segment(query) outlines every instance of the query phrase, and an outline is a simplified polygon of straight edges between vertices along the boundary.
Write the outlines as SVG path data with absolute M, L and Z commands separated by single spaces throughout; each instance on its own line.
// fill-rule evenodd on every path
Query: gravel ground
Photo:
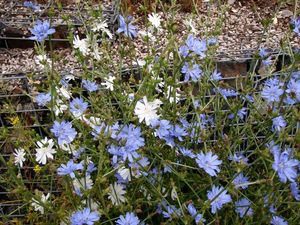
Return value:
M 272 5 L 261 8 L 260 6 L 253 7 L 250 3 L 242 3 L 238 1 L 235 2 L 227 7 L 224 18 L 223 25 L 217 33 L 213 33 L 220 16 L 220 8 L 217 4 L 205 3 L 198 10 L 198 17 L 191 13 L 180 12 L 176 13 L 173 19 L 176 26 L 176 42 L 180 44 L 188 34 L 193 32 L 188 24 L 190 19 L 195 29 L 194 33 L 199 37 L 215 35 L 218 39 L 219 47 L 218 52 L 225 52 L 230 55 L 237 54 L 243 50 L 252 49 L 256 49 L 261 46 L 277 50 L 280 46 L 281 40 L 289 35 L 290 18 L 293 14 L 294 6 L 286 4 L 280 7 Z M 0 54 L 0 73 L 12 73 L 36 70 L 35 57 L 34 49 L 1 49 Z M 78 66 L 71 50 L 67 49 L 57 50 L 54 52 L 64 57 L 64 62 L 63 67 L 58 62 L 59 70 L 68 71 L 73 71 Z M 140 34 L 134 42 L 137 58 L 142 59 L 147 55 L 148 51 L 147 47 Z M 167 42 L 167 36 L 163 29 L 156 38 L 160 42 L 155 42 L 156 50 L 158 55 Z M 290 34 L 290 42 L 292 47 L 300 48 L 300 38 L 294 34 Z M 147 20 L 134 15 L 135 18 L 140 18 L 137 20 L 138 30 L 141 31 L 146 30 L 145 23 Z M 271 25 L 264 31 L 261 21 L 274 16 Z M 158 12 L 164 21 L 173 16 Z M 118 50 L 117 41 L 113 47 L 112 52 Z M 5 0 L 0 0 L 0 5 L 3 9 Z M 109 1 L 106 1 L 105 5 L 109 5 Z M 16 13 L 13 9 L 10 13 Z

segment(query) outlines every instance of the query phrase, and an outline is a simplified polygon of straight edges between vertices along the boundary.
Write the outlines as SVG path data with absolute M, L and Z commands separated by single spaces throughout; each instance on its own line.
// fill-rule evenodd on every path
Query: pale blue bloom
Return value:
M 281 129 L 286 127 L 287 124 L 283 117 L 284 116 L 279 116 L 272 119 L 273 124 L 272 127 L 272 131 L 277 131 L 277 132 L 281 131 Z
M 171 135 L 175 137 L 180 141 L 183 141 L 183 137 L 188 135 L 188 134 L 183 126 L 182 128 L 181 126 L 176 124 L 171 131 Z
M 97 169 L 97 168 L 93 162 L 91 161 L 89 161 L 89 162 L 86 169 L 86 174 L 89 175 L 94 171 L 98 170 Z
M 148 158 L 146 157 L 144 157 L 142 158 L 136 162 L 130 163 L 128 165 L 131 169 L 131 171 L 134 175 L 138 177 L 142 175 L 147 176 L 148 174 L 149 173 L 140 170 L 140 169 L 145 167 L 149 165 L 150 163 Z
M 81 98 L 76 98 L 72 100 L 70 104 L 70 111 L 75 117 L 79 117 L 83 115 L 83 114 L 87 109 L 88 107 L 88 103 L 86 102 Z
M 199 65 L 197 64 L 192 65 L 192 67 L 190 67 L 189 63 L 186 62 L 182 68 L 181 71 L 181 72 L 186 75 L 185 76 L 184 81 L 188 81 L 191 78 L 192 81 L 198 81 L 196 80 L 200 79 L 202 72 Z
M 36 101 L 39 106 L 46 106 L 48 102 L 49 103 L 51 100 L 51 94 L 49 93 L 39 93 L 35 98 Z
M 233 97 L 238 96 L 238 93 L 236 91 L 229 89 L 217 88 L 213 89 L 216 91 L 214 92 L 218 92 L 224 97 L 222 98 L 227 99 L 227 97 Z
M 125 161 L 128 159 L 129 162 L 134 162 L 134 159 L 136 159 L 140 157 L 140 154 L 135 150 L 137 149 L 125 147 L 124 146 L 120 147 L 112 145 L 108 148 L 108 152 L 113 155 L 113 163 L 117 163 L 119 159 L 120 160 Z
M 222 79 L 222 77 L 221 73 L 216 70 L 218 69 L 215 69 L 211 75 L 210 79 L 214 81 L 218 81 Z
M 261 92 L 261 96 L 267 101 L 267 103 L 279 102 L 280 98 L 280 97 L 284 92 L 282 88 L 281 90 L 281 84 L 278 79 L 270 79 L 266 81 L 264 86 Z
M 292 182 L 290 185 L 290 187 L 292 195 L 296 201 L 300 201 L 300 193 L 299 188 L 297 182 Z
M 179 148 L 180 153 L 184 156 L 192 158 L 195 158 L 196 157 L 194 153 L 190 150 L 184 147 L 179 146 L 178 148 Z
M 294 72 L 291 73 L 293 79 L 300 79 L 300 71 L 296 71 Z
M 244 156 L 244 153 L 242 152 L 235 152 L 232 156 L 232 153 L 228 158 L 229 160 L 239 163 L 243 163 L 247 165 L 248 163 L 248 158 Z
M 75 173 L 73 173 L 77 170 L 83 170 L 83 166 L 82 163 L 75 163 L 73 162 L 75 161 L 71 160 L 65 165 L 66 164 L 61 164 L 61 166 L 57 169 L 58 175 L 62 176 L 66 175 L 70 175 L 71 178 L 75 178 Z
M 180 217 L 181 215 L 181 210 L 176 208 L 176 206 L 172 205 L 167 205 L 166 203 L 164 204 L 163 202 L 164 210 L 163 212 L 162 210 L 163 217 L 165 218 Z
M 119 18 L 120 26 L 117 31 L 118 33 L 122 33 L 123 32 L 125 36 L 130 37 L 131 39 L 137 36 L 137 32 L 136 31 L 137 27 L 134 25 L 132 25 L 133 16 L 128 16 L 126 21 L 125 21 L 124 17 L 120 15 Z
M 184 45 L 185 46 L 181 46 L 179 49 L 179 52 L 184 58 L 188 56 L 189 52 L 189 48 L 188 47 Z
M 31 33 L 35 36 L 30 37 L 30 39 L 35 40 L 39 41 L 37 42 L 41 42 L 43 41 L 50 35 L 54 33 L 55 33 L 55 29 L 51 28 L 50 27 L 50 23 L 47 21 L 43 21 L 37 20 L 36 24 L 34 25 L 33 29 L 30 29 Z
M 260 47 L 259 52 L 260 57 L 264 58 L 267 57 L 269 53 L 267 52 L 266 48 L 261 48 Z
M 193 35 L 190 34 L 187 38 L 185 42 L 187 47 L 190 51 L 194 51 L 194 47 L 195 37 L 194 39 Z
M 283 85 L 283 84 L 276 76 L 275 78 L 271 78 L 267 80 L 266 80 L 264 84 L 267 86 L 278 86 L 282 87 Z
M 294 105 L 296 102 L 296 100 L 295 100 L 289 96 L 288 96 L 284 99 L 284 103 L 288 104 L 289 105 Z
M 55 136 L 57 139 L 58 137 L 58 144 L 61 145 L 66 144 L 70 144 L 75 138 L 77 134 L 76 130 L 72 127 L 72 123 L 70 122 L 62 121 L 61 123 L 57 121 L 55 121 L 53 127 L 52 126 L 51 131 Z
M 228 203 L 232 201 L 231 197 L 228 193 L 227 195 L 227 190 L 223 189 L 225 188 L 221 186 L 216 186 L 214 184 L 212 188 L 209 192 L 208 190 L 207 196 L 210 201 L 211 201 L 210 206 L 211 204 L 211 212 L 214 214 L 223 207 L 223 205 Z
M 159 123 L 159 129 L 158 127 L 155 131 L 155 135 L 159 137 L 161 139 L 169 135 L 170 135 L 170 131 L 172 127 L 172 126 L 168 120 L 160 120 Z
M 213 117 L 206 114 L 202 114 L 204 113 L 200 114 L 199 113 L 199 118 L 200 122 L 197 123 L 197 126 L 200 126 L 201 129 L 206 129 L 209 125 L 213 125 L 214 124 Z
M 111 127 L 107 125 L 103 122 L 102 121 L 100 125 L 97 125 L 93 127 L 93 131 L 91 133 L 94 137 L 95 140 L 97 140 L 97 139 L 101 133 L 102 134 L 103 134 L 108 136 L 110 132 L 111 128 Z
M 274 164 L 273 162 L 272 168 L 277 172 L 281 182 L 286 183 L 287 181 L 288 180 L 292 182 L 295 182 L 295 180 L 297 177 L 297 168 L 299 164 L 299 161 L 295 159 L 291 159 L 291 155 L 289 150 L 286 150 L 282 152 L 281 151 L 277 149 L 273 149 L 272 154 L 273 152 L 274 160 Z
M 294 27 L 293 31 L 297 34 L 298 34 L 299 38 L 300 36 L 300 18 L 292 18 L 292 23 Z
M 74 151 L 72 151 L 72 152 L 74 159 L 78 159 L 80 156 L 85 150 L 83 147 L 80 147 L 80 148 Z
M 206 220 L 204 219 L 202 214 L 197 212 L 197 211 L 193 204 L 191 202 L 187 207 L 188 211 L 190 214 L 195 220 L 196 224 L 199 224 L 200 222 L 205 223 Z
M 95 82 L 88 80 L 82 80 L 82 84 L 85 89 L 90 92 L 93 92 L 98 90 L 99 88 L 98 84 Z
M 247 108 L 243 107 L 242 109 L 238 110 L 237 115 L 242 121 L 244 118 L 247 114 Z M 234 114 L 230 114 L 228 117 L 229 119 L 233 119 L 234 118 Z
M 40 6 L 39 5 L 34 3 L 30 1 L 25 1 L 23 4 L 24 6 L 29 8 L 36 12 L 36 11 L 40 11 Z
M 239 200 L 235 203 L 236 210 L 235 208 L 235 211 L 238 215 L 239 213 L 240 218 L 243 218 L 245 216 L 251 216 L 253 213 L 253 209 L 250 207 L 251 205 L 250 201 L 246 198 L 243 198 Z
M 263 65 L 268 66 L 272 65 L 272 57 L 271 56 L 267 58 L 262 60 Z
M 101 218 L 98 212 L 90 212 L 92 211 L 88 208 L 84 208 L 83 210 L 79 211 L 76 212 L 71 215 L 70 219 L 71 225 L 92 225 Z
M 138 225 L 140 224 L 140 220 L 139 219 L 135 214 L 131 212 L 128 212 L 125 214 L 125 218 L 122 214 L 116 222 L 117 225 Z
M 196 38 L 195 38 L 191 35 L 189 35 L 185 43 L 187 43 L 186 44 L 190 51 L 192 51 L 196 54 L 200 56 L 201 58 L 205 57 L 205 53 L 207 50 L 207 45 L 205 40 L 200 40 Z
M 242 97 L 243 99 L 252 103 L 254 102 L 254 100 L 253 96 L 249 95 L 247 95 L 244 97 L 245 96 Z
M 200 40 L 196 39 L 194 42 L 194 45 L 193 49 L 194 53 L 200 56 L 200 58 L 203 58 L 207 55 L 205 54 L 207 50 L 207 45 L 205 40 Z
M 221 165 L 222 161 L 223 160 L 218 160 L 218 156 L 217 155 L 213 155 L 212 152 L 209 152 L 205 154 L 202 152 L 196 155 L 196 161 L 199 167 L 205 170 L 205 172 L 209 174 L 211 176 L 217 176 L 217 173 L 215 172 L 220 172 L 219 165 Z
M 139 148 L 144 146 L 145 145 L 145 141 L 142 135 L 141 129 L 140 127 L 136 127 L 132 124 L 128 124 L 130 125 L 124 125 L 123 127 L 117 136 L 116 140 L 122 140 L 126 141 L 125 147 L 131 150 L 136 150 Z
M 277 216 L 273 216 L 271 222 L 272 225 L 288 225 L 288 223 L 281 217 Z
M 295 79 L 292 79 L 288 82 L 286 92 L 287 93 L 289 94 L 291 98 L 296 99 L 299 103 L 300 99 L 300 80 L 296 81 Z
M 272 212 L 270 213 L 275 214 L 277 210 L 274 205 L 275 204 L 271 203 L 273 201 L 269 200 L 269 198 L 267 194 L 265 197 L 264 195 L 264 207 L 269 207 L 269 212 Z
M 248 177 L 246 177 L 242 174 L 244 173 L 242 173 L 238 174 L 234 179 L 233 182 L 235 186 L 236 189 L 243 188 L 241 189 L 246 189 L 248 188 L 248 184 L 246 183 L 249 183 Z

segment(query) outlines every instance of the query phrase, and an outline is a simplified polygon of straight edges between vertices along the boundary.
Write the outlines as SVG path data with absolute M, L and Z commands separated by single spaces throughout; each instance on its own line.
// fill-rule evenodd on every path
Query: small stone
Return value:
M 279 18 L 285 18 L 293 16 L 293 12 L 289 11 L 291 10 L 286 9 L 281 11 L 280 10 L 278 17 Z

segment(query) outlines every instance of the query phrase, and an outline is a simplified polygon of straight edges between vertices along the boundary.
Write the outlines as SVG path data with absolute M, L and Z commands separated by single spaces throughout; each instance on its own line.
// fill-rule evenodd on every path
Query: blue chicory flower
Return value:
M 179 146 L 178 148 L 181 154 L 184 156 L 192 158 L 192 159 L 196 157 L 195 155 L 191 150 L 184 147 Z
M 247 114 L 247 108 L 243 107 L 242 109 L 238 110 L 237 115 L 242 121 L 244 118 Z M 229 119 L 233 119 L 234 118 L 234 114 L 230 114 L 228 117 Z
M 225 188 L 221 186 L 216 186 L 214 184 L 212 188 L 209 192 L 208 190 L 207 196 L 208 198 L 211 202 L 211 212 L 214 214 L 223 207 L 223 205 L 228 203 L 232 201 L 231 197 L 228 193 L 227 195 L 227 190 L 223 189 Z
M 189 52 L 189 48 L 188 47 L 184 45 L 185 46 L 181 46 L 179 49 L 179 52 L 184 58 L 188 56 Z
M 84 148 L 80 147 L 80 148 L 74 151 L 72 151 L 72 152 L 74 159 L 78 159 L 80 156 L 85 150 Z
M 135 214 L 131 212 L 128 212 L 125 214 L 125 218 L 122 214 L 116 222 L 117 225 L 138 225 L 140 224 L 140 220 L 139 219 Z
M 98 212 L 90 212 L 92 211 L 88 208 L 84 208 L 83 210 L 77 211 L 71 215 L 70 219 L 71 225 L 92 225 L 101 218 Z
M 263 65 L 268 66 L 272 65 L 273 61 L 272 63 L 272 57 L 271 56 L 267 58 L 262 60 Z
M 300 79 L 300 69 L 299 71 L 295 71 L 291 73 L 291 77 L 294 79 Z
M 259 51 L 259 56 L 263 58 L 267 57 L 269 54 L 266 49 L 267 48 L 260 48 Z
M 274 78 L 275 79 L 270 79 L 266 81 L 264 86 L 261 92 L 261 95 L 263 99 L 264 99 L 269 103 L 279 102 L 280 98 L 280 97 L 284 92 L 280 85 L 282 85 L 278 79 Z
M 119 161 L 117 160 L 125 161 L 128 159 L 129 162 L 134 162 L 134 159 L 136 159 L 140 157 L 140 153 L 139 155 L 137 151 L 136 153 L 136 149 L 122 146 L 123 147 L 119 147 L 112 145 L 108 148 L 108 152 L 113 155 L 113 163 L 115 164 Z
M 233 182 L 234 184 L 236 189 L 243 188 L 241 189 L 246 189 L 248 188 L 248 184 L 246 183 L 249 183 L 248 177 L 244 176 L 243 173 L 238 174 L 234 179 Z
M 75 161 L 71 160 L 65 165 L 66 164 L 61 164 L 61 166 L 57 169 L 58 175 L 62 176 L 66 175 L 70 175 L 71 178 L 75 178 L 75 173 L 73 173 L 77 170 L 83 170 L 83 166 L 82 163 L 75 163 L 73 162 Z
M 221 80 L 222 78 L 222 77 L 221 73 L 216 70 L 218 69 L 215 69 L 211 75 L 210 78 L 210 80 L 217 81 Z
M 159 122 L 159 126 L 156 130 L 155 128 L 155 135 L 159 137 L 161 139 L 165 137 L 170 135 L 170 131 L 172 126 L 168 120 L 160 120 Z
M 205 40 L 201 40 L 195 39 L 194 42 L 193 50 L 195 53 L 196 54 L 199 56 L 201 57 L 199 58 L 203 58 L 207 55 L 205 54 L 207 50 L 207 44 Z
M 277 210 L 272 202 L 274 202 L 274 199 L 271 199 L 271 201 L 268 195 L 265 195 L 264 198 L 264 207 L 268 207 L 269 208 L 269 212 L 273 214 L 275 214 Z M 274 194 L 270 195 L 273 196 L 273 195 Z
M 36 12 L 39 11 L 40 11 L 40 6 L 39 5 L 34 3 L 30 1 L 25 1 L 23 4 L 24 6 L 29 8 Z
M 194 43 L 196 39 L 193 37 L 194 36 L 190 34 L 187 38 L 185 42 L 186 46 L 190 51 L 194 51 Z
M 98 84 L 95 82 L 88 80 L 82 80 L 82 84 L 85 89 L 90 92 L 93 92 L 98 90 L 99 88 Z
M 53 127 L 52 126 L 51 131 L 55 136 L 57 139 L 58 137 L 58 144 L 61 145 L 66 144 L 70 144 L 75 138 L 77 134 L 76 130 L 72 127 L 72 123 L 70 122 L 62 121 L 61 123 L 57 121 L 55 121 Z
M 299 102 L 300 100 L 300 80 L 291 79 L 288 83 L 287 86 L 286 93 L 290 95 L 290 98 L 295 99 L 295 101 Z
M 43 41 L 50 35 L 54 33 L 55 33 L 55 29 L 51 28 L 50 29 L 50 25 L 49 21 L 43 21 L 37 20 L 36 24 L 34 25 L 33 29 L 30 29 L 31 33 L 35 36 L 30 37 L 30 39 L 35 40 L 39 41 L 37 42 L 41 42 Z
M 74 117 L 78 118 L 82 116 L 85 111 L 86 111 L 88 107 L 88 103 L 86 102 L 81 98 L 77 98 L 73 99 L 70 103 L 70 111 L 74 116 Z
M 187 136 L 188 134 L 185 129 L 186 128 L 179 126 L 181 125 L 176 124 L 176 125 L 172 127 L 174 129 L 171 129 L 171 134 L 172 136 L 177 138 L 179 141 L 183 141 L 183 137 Z
M 277 216 L 273 216 L 270 223 L 273 225 L 288 225 L 288 223 L 281 217 Z
M 275 131 L 280 132 L 281 130 L 281 129 L 285 128 L 287 124 L 283 117 L 284 116 L 279 116 L 272 119 L 273 124 L 272 127 L 272 131 Z
M 297 182 L 292 182 L 290 185 L 290 187 L 292 195 L 296 201 L 300 201 L 300 193 L 299 188 Z
M 202 214 L 197 212 L 197 211 L 193 204 L 191 202 L 187 207 L 188 211 L 190 214 L 195 220 L 196 224 L 199 224 L 200 222 L 205 223 L 206 220 L 204 219 Z
M 103 122 L 102 121 L 100 125 L 94 125 L 93 127 L 93 131 L 91 133 L 94 137 L 95 141 L 98 138 L 101 133 L 103 133 L 105 135 L 109 135 L 110 129 L 111 127 L 107 125 Z
M 238 93 L 235 91 L 230 89 L 216 88 L 214 90 L 217 94 L 217 92 L 221 94 L 225 100 L 226 99 L 228 98 L 226 97 L 233 97 L 238 96 Z
M 213 125 L 214 123 L 213 117 L 206 114 L 202 114 L 204 113 L 200 114 L 199 115 L 199 120 L 200 122 L 195 125 L 200 126 L 201 129 L 206 129 L 209 125 Z
M 202 72 L 202 70 L 201 70 L 199 65 L 197 64 L 192 65 L 192 67 L 190 67 L 189 63 L 186 62 L 182 68 L 181 71 L 181 72 L 186 75 L 185 76 L 184 81 L 188 81 L 191 78 L 192 81 L 196 81 L 200 79 Z
M 251 205 L 250 201 L 246 198 L 243 198 L 239 200 L 235 203 L 236 210 L 235 208 L 235 212 L 240 215 L 238 216 L 241 218 L 243 218 L 245 216 L 251 216 L 253 213 L 253 209 L 250 207 Z
M 294 27 L 293 31 L 297 34 L 298 34 L 299 38 L 300 36 L 300 18 L 292 18 L 292 23 Z
M 227 158 L 230 160 L 238 163 L 242 163 L 247 165 L 248 163 L 248 158 L 244 156 L 244 153 L 242 152 L 234 152 L 236 153 L 232 154 Z
M 170 218 L 177 217 L 177 218 L 181 216 L 181 212 L 180 209 L 177 209 L 176 206 L 172 205 L 169 205 L 162 203 L 164 207 L 164 210 L 162 212 L 164 218 Z
M 117 31 L 118 33 L 122 33 L 123 32 L 125 36 L 130 37 L 131 39 L 137 36 L 137 32 L 136 31 L 137 27 L 134 25 L 132 25 L 133 16 L 128 16 L 126 22 L 124 17 L 120 15 L 119 18 L 120 26 Z
M 86 171 L 87 175 L 90 175 L 92 172 L 97 170 L 96 166 L 95 165 L 91 160 L 88 164 Z
M 205 154 L 202 152 L 196 155 L 196 161 L 199 167 L 205 170 L 206 173 L 213 177 L 213 176 L 217 176 L 217 172 L 220 172 L 219 165 L 221 165 L 222 161 L 223 160 L 218 160 L 218 156 L 217 155 L 213 155 L 212 152 L 209 152 Z
M 131 150 L 136 150 L 139 148 L 144 146 L 145 145 L 145 141 L 142 135 L 141 129 L 140 127 L 136 127 L 132 124 L 128 124 L 130 125 L 124 125 L 120 132 L 119 133 L 116 138 L 116 140 L 122 140 L 126 141 L 125 147 Z
M 35 98 L 35 100 L 39 106 L 43 106 L 42 107 L 47 105 L 47 102 L 48 104 L 51 100 L 51 94 L 49 93 L 39 93 Z
M 272 164 L 272 168 L 277 172 L 281 182 L 286 183 L 287 181 L 288 180 L 292 182 L 295 182 L 295 180 L 297 177 L 297 168 L 299 164 L 299 161 L 291 158 L 291 154 L 289 150 L 286 150 L 282 152 L 281 153 L 280 149 L 273 149 L 272 154 L 273 152 L 274 159 L 274 163 Z

